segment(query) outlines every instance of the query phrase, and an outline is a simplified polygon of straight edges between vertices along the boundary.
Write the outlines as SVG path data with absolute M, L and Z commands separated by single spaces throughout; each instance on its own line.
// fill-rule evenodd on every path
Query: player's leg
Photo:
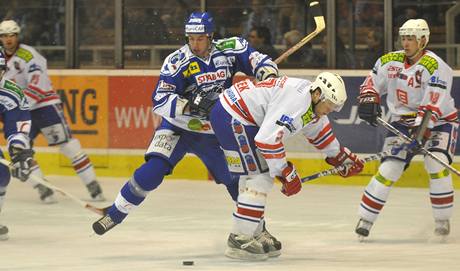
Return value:
M 448 170 L 430 157 L 426 156 L 424 161 L 426 170 L 429 175 L 430 181 L 430 197 L 435 225 L 435 235 L 447 236 L 450 232 L 450 221 L 453 211 L 454 193 L 452 181 L 452 176 Z M 432 129 L 431 135 L 426 145 L 430 151 L 447 163 L 452 164 L 452 158 L 455 152 L 455 147 L 457 135 L 458 124 L 443 124 Z
M 96 233 L 101 235 L 123 221 L 129 213 L 141 204 L 149 193 L 160 185 L 166 175 L 170 174 L 175 166 L 184 156 L 187 151 L 187 147 L 184 143 L 180 134 L 173 130 L 167 129 L 163 125 L 156 131 L 145 156 L 146 162 L 139 167 L 134 173 L 132 177 L 124 184 L 117 196 L 113 204 L 108 210 L 107 214 L 93 224 L 93 228 Z M 166 120 L 163 120 L 162 124 L 167 124 Z
M 358 212 L 360 218 L 356 227 L 355 230 L 359 237 L 367 237 L 373 224 L 376 220 L 387 200 L 391 189 L 393 185 L 400 177 L 413 156 L 405 150 L 401 150 L 397 155 L 392 155 L 384 158 L 378 169 L 378 171 L 371 179 L 362 196 Z M 389 134 L 385 139 L 383 150 L 389 150 L 397 144 L 402 144 L 401 140 L 397 137 L 391 134 Z M 398 129 L 407 134 L 408 132 L 407 127 L 393 123 Z
M 10 179 L 10 175 L 9 168 L 1 163 L 0 168 L 0 213 L 3 206 L 6 194 L 8 184 L 9 184 Z M 9 239 L 8 238 L 8 231 L 9 231 L 7 226 L 0 224 L 0 241 Z M 0 158 L 4 158 L 3 154 L 0 150 Z
M 31 113 L 33 124 L 35 121 L 50 146 L 59 146 L 61 152 L 70 160 L 75 171 L 81 180 L 85 185 L 92 199 L 97 201 L 101 201 L 105 200 L 100 185 L 96 179 L 94 168 L 89 158 L 82 148 L 78 139 L 73 138 L 69 127 L 64 115 L 63 110 L 61 105 L 50 105 L 38 109 L 32 110 Z

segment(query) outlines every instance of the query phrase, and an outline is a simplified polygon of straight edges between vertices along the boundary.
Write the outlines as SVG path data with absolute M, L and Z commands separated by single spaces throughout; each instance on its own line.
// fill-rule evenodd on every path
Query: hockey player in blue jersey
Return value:
M 146 162 L 137 169 L 134 174 L 122 188 L 115 201 L 106 215 L 93 224 L 93 229 L 97 234 L 101 235 L 123 221 L 130 211 L 140 205 L 149 192 L 157 188 L 163 180 L 164 176 L 169 174 L 186 153 L 193 153 L 201 159 L 217 182 L 226 185 L 228 191 L 235 202 L 238 195 L 238 177 L 233 177 L 229 172 L 224 155 L 212 130 L 210 123 L 206 114 L 219 94 L 215 89 L 222 89 L 230 87 L 235 73 L 241 72 L 254 77 L 259 81 L 278 74 L 277 66 L 269 57 L 254 50 L 245 39 L 235 37 L 213 41 L 214 27 L 213 19 L 208 12 L 195 12 L 190 15 L 185 25 L 185 33 L 188 43 L 171 54 L 166 58 L 162 67 L 159 80 L 152 96 L 154 112 L 162 116 L 161 124 L 155 133 L 145 155 Z M 265 230 L 263 221 L 259 226 L 264 229 L 261 234 L 271 245 L 271 249 L 281 250 L 281 244 Z
M 31 126 L 29 107 L 25 96 L 20 87 L 13 82 L 2 78 L 6 68 L 6 59 L 0 51 L 0 118 L 3 123 L 4 136 L 7 141 L 7 148 L 13 164 L 12 175 L 18 179 L 27 178 L 30 173 L 33 160 L 33 152 L 30 147 L 30 143 L 29 134 Z M 0 211 L 3 205 L 8 184 L 10 180 L 10 169 L 6 166 L 0 163 Z M 4 240 L 8 239 L 8 228 L 0 223 L 0 240 Z M 3 152 L 0 149 L 0 157 L 4 158 Z

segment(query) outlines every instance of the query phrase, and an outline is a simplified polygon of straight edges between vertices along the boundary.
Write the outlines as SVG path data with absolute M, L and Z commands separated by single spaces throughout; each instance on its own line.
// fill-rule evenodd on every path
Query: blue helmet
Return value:
M 214 31 L 214 21 L 212 16 L 207 12 L 193 12 L 189 17 L 186 22 L 185 25 L 185 35 L 187 36 L 190 34 L 207 34 L 209 37 Z

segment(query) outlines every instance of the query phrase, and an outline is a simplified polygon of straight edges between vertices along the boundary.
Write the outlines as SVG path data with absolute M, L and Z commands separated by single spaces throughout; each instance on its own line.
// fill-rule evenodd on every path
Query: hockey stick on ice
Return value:
M 47 181 L 46 179 L 38 177 L 38 176 L 32 174 L 28 177 L 30 178 L 34 181 L 62 194 L 81 206 L 91 211 L 100 215 L 104 215 L 106 211 L 105 212 L 105 208 L 99 208 L 92 205 L 86 202 L 54 185 Z M 2 158 L 0 158 L 0 163 L 10 168 L 11 169 L 13 168 L 12 164 L 7 160 Z
M 377 120 L 380 124 L 400 138 L 404 140 L 404 141 L 408 143 L 412 143 L 414 140 L 404 134 L 398 130 L 393 126 L 378 116 Z M 434 154 L 426 149 L 425 147 L 421 147 L 421 152 L 426 155 L 430 157 L 452 172 L 459 176 L 460 176 L 460 171 L 457 170 Z
M 321 8 L 318 1 L 314 1 L 310 3 L 310 10 L 314 18 L 314 19 L 316 26 L 315 30 L 309 34 L 296 44 L 287 50 L 274 61 L 277 65 L 283 61 L 289 56 L 307 43 L 325 29 L 325 20 L 323 14 L 322 16 Z
M 342 170 L 347 166 L 343 165 L 342 165 L 337 167 L 328 169 L 312 175 L 305 177 L 301 178 L 302 183 L 310 181 L 315 179 L 318 178 L 335 174 Z M 366 163 L 372 161 L 381 159 L 386 156 L 387 156 L 392 153 L 392 150 L 387 150 L 389 151 L 386 151 L 371 155 L 360 160 L 364 163 Z

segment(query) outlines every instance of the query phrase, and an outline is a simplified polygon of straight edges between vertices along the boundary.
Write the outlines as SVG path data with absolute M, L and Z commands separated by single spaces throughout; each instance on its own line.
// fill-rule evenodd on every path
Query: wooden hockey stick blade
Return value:
M 410 143 L 414 140 L 412 139 L 398 130 L 393 126 L 389 123 L 379 117 L 377 117 L 377 121 L 388 130 L 392 132 L 394 134 L 405 141 L 405 142 Z M 431 152 L 426 149 L 425 147 L 421 147 L 421 152 L 426 155 L 430 157 L 449 170 L 459 176 L 460 176 L 460 171 L 459 171 L 447 163 Z
M 340 171 L 346 168 L 345 164 L 337 167 L 325 170 L 315 174 L 305 177 L 301 178 L 302 183 L 306 182 L 322 177 L 331 175 L 336 174 Z M 371 155 L 360 160 L 364 163 L 365 163 L 376 160 L 382 159 L 382 158 L 391 154 L 391 150 L 387 150 L 389 151 L 386 151 Z
M 315 24 L 315 30 L 309 34 L 296 44 L 287 50 L 274 61 L 277 64 L 281 63 L 284 60 L 292 54 L 311 40 L 321 32 L 324 30 L 326 25 L 325 22 L 324 16 L 322 15 L 321 8 L 318 1 L 314 1 L 310 3 L 310 10 L 314 18 Z
M 105 212 L 104 209 L 106 208 L 99 208 L 90 204 L 90 203 L 84 201 L 75 196 L 56 186 L 52 184 L 45 179 L 35 175 L 32 174 L 28 176 L 34 181 L 47 187 L 67 197 L 72 200 L 72 201 L 89 210 L 100 215 L 105 215 L 106 210 Z M 0 158 L 0 163 L 10 168 L 10 169 L 14 169 L 11 163 L 7 160 L 2 158 Z

